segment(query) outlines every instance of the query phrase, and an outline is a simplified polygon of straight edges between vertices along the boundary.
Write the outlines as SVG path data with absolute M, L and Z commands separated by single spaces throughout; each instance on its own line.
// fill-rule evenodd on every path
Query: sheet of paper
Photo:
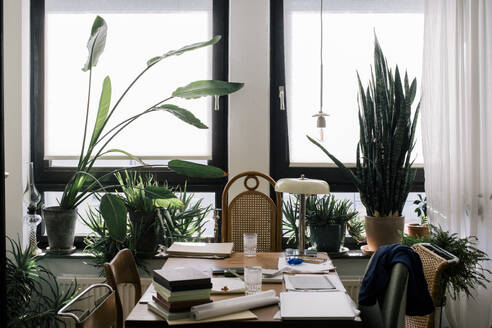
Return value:
M 298 265 L 289 265 L 287 262 L 285 257 L 280 257 L 278 261 L 278 269 L 285 273 L 326 273 L 331 270 L 334 270 L 335 268 L 332 262 L 329 260 L 323 263 L 317 264 L 304 262 Z
M 323 276 L 326 277 L 335 288 L 336 289 L 320 290 L 323 291 L 341 291 L 346 292 L 346 290 L 341 281 L 338 275 L 334 274 L 327 274 Z M 286 275 L 285 276 L 285 286 L 286 290 L 295 290 L 294 286 L 293 286 L 288 278 L 290 276 Z M 318 276 L 319 278 L 319 275 L 311 274 L 297 274 L 294 276 L 299 277 L 309 277 Z
M 241 320 L 245 320 L 256 319 L 257 317 L 253 312 L 249 311 L 244 311 L 217 317 L 201 320 L 186 319 L 176 320 L 168 320 L 167 322 L 169 326 L 177 325 L 194 324 L 198 323 L 213 322 L 226 321 Z
M 224 294 L 245 293 L 245 286 L 244 282 L 239 278 L 211 278 L 213 286 L 211 292 L 213 294 Z
M 141 304 L 146 304 L 150 301 L 152 301 L 152 296 L 156 294 L 153 284 L 152 285 L 151 283 L 149 287 L 140 299 L 139 302 Z
M 297 290 L 334 290 L 335 286 L 331 282 L 329 278 L 325 275 L 286 275 L 285 280 L 289 282 L 292 287 Z

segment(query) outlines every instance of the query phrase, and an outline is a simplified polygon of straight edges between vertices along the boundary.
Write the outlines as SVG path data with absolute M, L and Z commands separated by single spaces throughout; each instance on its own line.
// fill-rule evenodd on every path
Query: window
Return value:
M 416 77 L 420 90 L 423 41 L 423 0 L 374 1 L 364 2 L 354 0 L 342 1 L 323 0 L 323 110 L 328 114 L 324 145 L 333 154 L 349 167 L 355 165 L 355 151 L 359 136 L 356 71 L 360 75 L 362 83 L 366 85 L 370 75 L 370 66 L 373 62 L 374 34 L 375 32 L 391 67 L 398 63 L 400 69 L 408 70 L 409 77 Z M 338 192 L 356 191 L 354 187 L 328 157 L 306 139 L 306 135 L 317 137 L 319 133 L 313 115 L 320 109 L 320 0 L 272 0 L 271 111 L 271 174 L 276 178 L 299 175 L 303 173 L 312 178 L 319 178 L 328 181 L 332 190 Z M 417 128 L 417 145 L 413 154 L 416 158 L 414 166 L 419 167 L 413 191 L 423 191 L 423 161 L 419 126 Z M 280 110 L 279 86 L 285 86 L 285 111 Z
M 177 88 L 195 80 L 213 79 L 228 80 L 228 1 L 212 0 L 150 0 L 145 2 L 130 0 L 83 1 L 75 0 L 41 0 L 31 2 L 31 157 L 35 165 L 35 178 L 37 187 L 46 194 L 46 205 L 56 205 L 56 197 L 75 171 L 81 146 L 88 86 L 88 73 L 81 70 L 87 56 L 86 42 L 95 16 L 100 14 L 108 23 L 108 35 L 104 52 L 92 74 L 92 91 L 89 130 L 94 119 L 104 76 L 110 76 L 112 84 L 112 105 L 130 83 L 142 70 L 150 58 L 195 42 L 208 40 L 214 35 L 222 35 L 222 40 L 216 45 L 166 59 L 153 67 L 133 87 L 118 108 L 112 120 L 114 124 L 140 112 L 168 96 Z M 214 165 L 227 171 L 227 98 L 221 97 L 218 111 L 213 110 L 214 105 L 209 97 L 186 101 L 172 99 L 174 104 L 190 110 L 210 129 L 196 129 L 165 113 L 153 113 L 138 120 L 122 132 L 108 147 L 123 149 L 142 158 L 149 164 L 165 165 L 169 159 L 178 158 Z M 197 196 L 206 195 L 206 204 L 218 205 L 225 180 L 188 179 L 188 190 Z M 94 170 L 98 176 L 118 168 L 136 166 L 138 162 L 119 156 L 99 159 Z M 172 185 L 183 184 L 185 178 L 161 167 L 149 169 L 160 182 L 167 181 Z M 83 233 L 83 227 L 77 233 Z

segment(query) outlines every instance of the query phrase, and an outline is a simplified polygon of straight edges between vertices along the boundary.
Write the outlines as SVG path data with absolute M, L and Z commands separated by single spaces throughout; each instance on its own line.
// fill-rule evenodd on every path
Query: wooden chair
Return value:
M 130 250 L 128 249 L 124 249 L 119 251 L 110 263 L 105 263 L 104 267 L 107 283 L 112 287 L 115 292 L 116 296 L 117 322 L 117 328 L 124 328 L 124 313 L 122 299 L 118 290 L 118 286 L 122 284 L 129 284 L 133 285 L 135 292 L 135 296 L 132 307 L 136 305 L 142 294 L 142 289 L 140 279 L 134 258 Z
M 276 252 L 281 251 L 282 225 L 282 209 L 281 194 L 276 192 L 275 203 L 268 195 L 256 190 L 260 183 L 258 178 L 262 178 L 268 182 L 270 186 L 275 187 L 275 181 L 269 176 L 257 171 L 247 171 L 234 176 L 226 185 L 222 197 L 222 241 L 227 242 L 234 241 L 234 251 L 243 252 L 243 233 L 255 232 L 258 234 L 257 247 L 257 252 Z M 228 196 L 229 190 L 232 185 L 241 178 L 244 178 L 243 184 L 246 190 L 239 194 L 229 203 Z M 253 185 L 249 186 L 252 180 Z
M 442 273 L 448 265 L 459 262 L 459 258 L 437 246 L 428 244 L 416 244 L 411 247 L 419 254 L 422 262 L 424 274 L 429 290 L 431 296 L 436 307 L 441 307 L 443 300 L 443 287 L 441 283 L 441 277 Z M 431 328 L 435 326 L 436 316 L 435 318 L 436 310 L 434 312 L 425 316 L 406 316 L 406 328 Z
M 106 284 L 95 284 L 90 286 L 74 298 L 57 313 L 61 317 L 74 319 L 76 328 L 104 328 L 115 327 L 117 318 L 116 307 L 116 295 L 112 288 Z

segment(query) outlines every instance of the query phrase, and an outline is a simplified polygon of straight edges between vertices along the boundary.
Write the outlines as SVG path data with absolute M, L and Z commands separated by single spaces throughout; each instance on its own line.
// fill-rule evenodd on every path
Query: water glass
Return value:
M 257 233 L 244 233 L 243 236 L 243 240 L 244 256 L 251 257 L 252 257 L 256 256 L 257 242 Z
M 252 295 L 261 292 L 262 282 L 262 270 L 261 266 L 246 266 L 244 269 L 245 295 Z

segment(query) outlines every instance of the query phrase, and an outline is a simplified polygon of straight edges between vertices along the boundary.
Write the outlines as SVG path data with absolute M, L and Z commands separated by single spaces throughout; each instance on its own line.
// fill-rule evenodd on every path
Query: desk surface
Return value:
M 216 267 L 242 267 L 248 265 L 258 265 L 264 268 L 271 269 L 277 269 L 278 259 L 280 253 L 258 253 L 256 257 L 244 257 L 242 253 L 234 253 L 230 258 L 216 260 L 210 259 L 176 258 L 169 258 L 164 265 L 165 268 L 171 268 L 179 266 L 187 266 L 197 268 L 201 270 L 206 270 Z M 256 314 L 258 318 L 251 320 L 245 320 L 230 322 L 224 322 L 202 323 L 194 325 L 178 326 L 177 327 L 232 327 L 298 327 L 303 325 L 303 321 L 284 321 L 272 318 L 280 309 L 278 305 L 274 305 L 261 308 L 253 309 L 252 312 Z M 165 320 L 147 309 L 147 304 L 143 304 L 137 303 L 125 321 L 126 328 L 155 327 L 166 327 L 168 326 Z M 361 322 L 355 321 L 345 321 L 329 320 L 331 321 L 309 320 L 309 327 L 362 327 Z M 283 284 L 269 284 L 265 283 L 261 286 L 263 290 L 274 290 L 278 296 L 280 292 L 285 290 Z M 220 300 L 241 295 L 212 295 L 212 300 Z

